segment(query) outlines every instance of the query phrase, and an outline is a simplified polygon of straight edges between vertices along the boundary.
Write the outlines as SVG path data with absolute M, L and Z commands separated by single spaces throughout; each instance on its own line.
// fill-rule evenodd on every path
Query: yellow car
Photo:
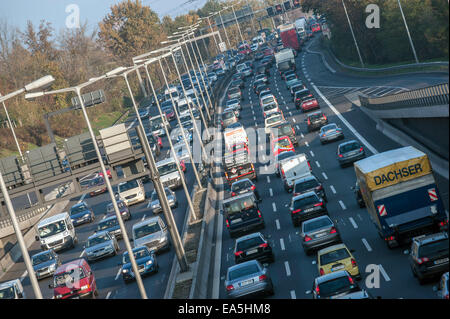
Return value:
M 351 253 L 349 249 L 343 244 L 338 244 L 319 250 L 317 254 L 317 263 L 320 276 L 327 274 L 337 271 L 342 270 L 346 270 L 353 277 L 359 280 L 361 277 L 358 266 L 354 257 Z

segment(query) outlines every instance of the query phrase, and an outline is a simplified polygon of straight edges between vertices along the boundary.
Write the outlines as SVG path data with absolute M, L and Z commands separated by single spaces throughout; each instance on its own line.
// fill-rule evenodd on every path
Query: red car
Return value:
M 94 178 L 89 182 L 89 188 L 93 187 L 104 186 L 104 187 L 94 191 L 92 191 L 88 194 L 92 197 L 106 192 L 107 191 L 107 187 L 106 187 L 104 178 L 102 176 L 98 176 Z
M 283 152 L 290 151 L 294 152 L 295 154 L 295 149 L 293 144 L 288 136 L 285 136 L 272 140 L 272 151 L 274 156 L 276 156 Z
M 95 277 L 89 265 L 85 259 L 81 258 L 81 259 L 74 260 L 61 265 L 56 270 L 53 277 L 53 284 L 49 284 L 49 288 L 54 289 L 54 299 L 81 298 L 89 297 L 94 298 L 98 296 L 98 292 Z
M 311 27 L 312 32 L 320 32 L 321 30 L 320 24 L 313 24 Z
M 303 100 L 301 103 L 301 110 L 304 112 L 314 109 L 320 108 L 319 104 L 317 100 L 318 99 L 313 98 L 311 99 Z
M 183 172 L 186 172 L 186 166 L 184 161 L 182 160 L 180 160 L 180 166 Z
M 161 149 L 163 148 L 162 138 L 159 136 L 156 137 L 157 142 Z
M 107 172 L 108 178 L 111 179 L 112 177 L 111 172 L 108 168 Z M 97 174 L 101 177 L 103 177 L 103 174 L 104 173 L 100 172 Z

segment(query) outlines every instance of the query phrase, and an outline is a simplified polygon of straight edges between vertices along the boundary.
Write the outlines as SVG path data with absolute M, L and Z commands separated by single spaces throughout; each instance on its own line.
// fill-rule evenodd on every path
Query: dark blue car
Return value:
M 77 226 L 81 224 L 93 222 L 95 219 L 94 213 L 92 209 L 90 208 L 86 202 L 82 201 L 82 202 L 76 204 L 72 206 L 69 213 L 72 220 L 73 226 Z
M 141 246 L 133 249 L 133 254 L 137 264 L 141 276 L 158 272 L 159 267 L 155 256 L 154 252 L 149 250 L 146 246 Z M 123 255 L 121 264 L 118 265 L 122 267 L 122 276 L 125 283 L 127 283 L 135 279 L 135 275 L 134 275 L 128 253 L 126 251 Z

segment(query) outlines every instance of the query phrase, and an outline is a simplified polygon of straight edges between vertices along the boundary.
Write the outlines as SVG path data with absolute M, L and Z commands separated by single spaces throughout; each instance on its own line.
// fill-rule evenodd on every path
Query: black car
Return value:
M 230 85 L 230 87 L 240 87 L 238 88 L 243 89 L 245 86 L 244 81 L 240 80 L 241 79 L 237 79 L 233 81 L 232 81 Z
M 255 73 L 256 75 L 261 74 L 263 74 L 267 76 L 270 76 L 270 68 L 267 64 L 265 65 L 259 65 L 256 69 L 256 73 Z
M 259 53 L 258 51 L 255 55 L 255 60 L 260 60 L 264 58 L 264 53 L 259 51 Z
M 299 143 L 297 139 L 297 134 L 295 130 L 292 126 L 288 121 L 286 121 L 282 123 L 275 126 L 271 127 L 271 132 L 272 130 L 271 137 L 273 139 L 279 137 L 288 136 L 293 144 L 296 146 L 299 146 Z
M 313 94 L 308 90 L 310 89 L 302 89 L 304 90 L 297 91 L 294 96 L 294 102 L 297 109 L 300 109 L 302 104 L 303 100 L 308 100 L 306 99 L 314 98 Z
M 256 259 L 262 263 L 265 262 L 274 262 L 274 255 L 271 246 L 261 233 L 257 232 L 236 239 L 234 251 L 235 259 L 235 263 L 238 264 L 247 261 Z
M 286 71 L 281 73 L 280 75 L 283 80 L 285 80 L 287 76 L 292 75 L 296 75 L 296 72 L 293 70 L 288 70 Z
M 315 176 L 311 175 L 306 177 L 298 179 L 295 182 L 293 190 L 293 196 L 301 195 L 302 194 L 307 192 L 314 191 L 322 198 L 323 198 L 326 203 L 327 201 L 327 197 L 323 186 L 320 182 Z
M 342 270 L 334 272 L 315 278 L 313 284 L 312 291 L 307 293 L 313 293 L 313 299 L 332 299 L 336 298 L 343 299 L 372 299 L 370 295 L 364 290 L 360 288 L 349 273 L 345 270 Z
M 421 285 L 425 283 L 426 279 L 440 276 L 444 273 L 449 271 L 449 241 L 447 232 L 438 233 L 429 235 L 424 235 L 413 238 L 409 257 L 409 261 L 413 275 L 416 277 Z
M 306 88 L 304 84 L 300 81 L 300 82 L 291 86 L 290 91 L 292 96 L 294 96 L 297 91 L 300 91 Z
M 319 111 L 312 113 L 308 114 L 306 119 L 305 120 L 307 123 L 308 132 L 310 132 L 319 129 L 323 126 L 327 124 L 328 124 L 328 120 L 325 114 L 321 111 Z
M 248 192 L 253 192 L 255 196 L 258 201 L 261 201 L 261 198 L 258 192 L 254 183 L 249 179 L 242 179 L 231 184 L 231 195 L 232 197 L 237 196 L 244 194 Z
M 270 90 L 270 87 L 267 85 L 262 83 L 256 87 L 255 92 L 259 97 L 259 95 L 260 93 L 264 91 Z
M 257 200 L 252 192 L 244 195 L 237 196 L 223 201 L 222 204 L 223 209 L 221 211 L 225 218 L 225 223 L 231 237 L 233 237 L 237 234 L 242 233 L 246 233 L 255 229 L 260 229 L 265 227 L 264 219 L 258 205 Z
M 303 221 L 307 220 L 324 215 L 328 215 L 328 211 L 324 202 L 316 193 L 317 192 L 312 191 L 298 195 L 293 197 L 289 208 L 291 216 L 292 221 L 295 226 L 299 226 Z

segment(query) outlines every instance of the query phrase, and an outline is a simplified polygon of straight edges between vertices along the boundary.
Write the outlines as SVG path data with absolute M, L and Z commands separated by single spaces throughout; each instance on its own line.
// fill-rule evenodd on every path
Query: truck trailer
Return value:
M 282 41 L 283 44 L 285 48 L 290 48 L 297 52 L 301 50 L 300 42 L 295 25 L 292 22 L 291 24 L 287 24 L 281 25 L 278 27 Z
M 411 146 L 388 151 L 371 156 L 354 163 L 354 167 L 358 184 L 369 215 L 379 234 L 385 241 L 388 247 L 392 248 L 410 242 L 413 237 L 448 230 L 448 221 L 443 204 L 432 170 L 430 162 L 426 154 Z

